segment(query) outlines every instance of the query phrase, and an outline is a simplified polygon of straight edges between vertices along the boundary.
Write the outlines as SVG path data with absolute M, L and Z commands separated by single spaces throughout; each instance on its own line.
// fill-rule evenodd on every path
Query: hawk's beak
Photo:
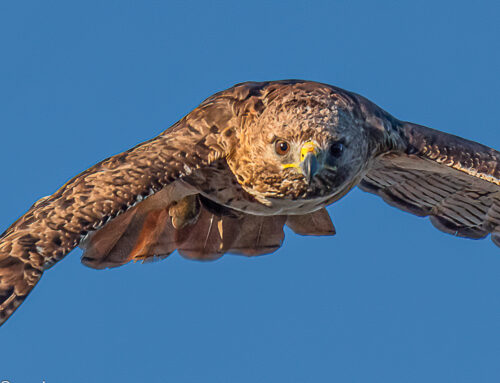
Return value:
M 316 143 L 310 141 L 310 142 L 305 143 L 301 150 L 300 158 L 301 158 L 300 166 L 305 177 L 309 184 L 312 179 L 319 169 L 318 158 L 317 160 L 318 148 Z

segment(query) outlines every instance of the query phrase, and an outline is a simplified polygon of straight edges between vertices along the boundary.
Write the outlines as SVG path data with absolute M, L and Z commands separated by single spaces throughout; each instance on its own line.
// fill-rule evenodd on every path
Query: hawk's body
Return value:
M 325 84 L 296 80 L 260 83 L 244 83 L 212 96 L 172 127 L 155 138 L 101 162 L 71 180 L 54 194 L 39 201 L 0 237 L 0 323 L 4 321 L 24 299 L 39 279 L 43 272 L 79 244 L 84 250 L 83 263 L 95 268 L 115 267 L 133 260 L 144 260 L 167 256 L 176 249 L 185 256 L 196 259 L 215 259 L 227 252 L 255 255 L 269 253 L 279 248 L 284 237 L 283 226 L 287 225 L 297 233 L 308 235 L 333 235 L 335 230 L 324 207 L 336 201 L 356 185 L 379 195 L 392 205 L 421 216 L 430 216 L 433 224 L 442 230 L 459 236 L 481 238 L 491 233 L 495 243 L 500 246 L 500 153 L 482 145 L 424 127 L 399 121 L 363 97 Z

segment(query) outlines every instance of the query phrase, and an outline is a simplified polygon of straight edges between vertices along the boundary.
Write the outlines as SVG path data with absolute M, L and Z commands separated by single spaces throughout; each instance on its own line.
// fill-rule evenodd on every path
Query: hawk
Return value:
M 251 256 L 272 253 L 280 247 L 284 238 L 284 224 L 300 235 L 335 235 L 335 229 L 325 207 L 341 198 L 355 186 L 380 196 L 389 204 L 419 216 L 427 216 L 438 229 L 459 237 L 482 238 L 490 234 L 495 245 L 500 246 L 500 153 L 483 145 L 412 123 L 400 121 L 364 97 L 327 84 L 298 80 L 242 83 L 215 94 L 160 135 L 129 150 L 106 159 L 73 178 L 53 194 L 38 201 L 0 236 L 0 323 L 4 322 L 22 302 L 46 270 L 77 246 L 83 249 L 82 262 L 89 267 L 100 269 L 120 266 L 131 261 L 147 261 L 164 258 L 176 250 L 185 257 L 198 260 L 215 260 L 227 252 Z

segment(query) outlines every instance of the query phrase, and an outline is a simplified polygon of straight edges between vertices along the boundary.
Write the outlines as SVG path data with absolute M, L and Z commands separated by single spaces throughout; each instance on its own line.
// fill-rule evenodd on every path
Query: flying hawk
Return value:
M 108 158 L 73 178 L 52 195 L 39 200 L 0 236 L 0 323 L 4 322 L 22 302 L 46 270 L 77 246 L 83 249 L 82 263 L 96 269 L 120 266 L 131 261 L 145 261 L 164 258 L 176 250 L 183 256 L 198 260 L 215 260 L 226 252 L 251 256 L 272 253 L 280 247 L 284 238 L 284 224 L 300 235 L 335 235 L 335 230 L 325 206 L 337 201 L 355 186 L 380 196 L 389 204 L 419 216 L 427 216 L 438 229 L 460 237 L 483 238 L 489 234 L 496 245 L 500 247 L 500 153 L 486 146 L 415 124 L 398 120 L 362 96 L 326 84 L 297 80 L 243 83 L 209 97 L 198 107 L 160 135 L 125 152 Z

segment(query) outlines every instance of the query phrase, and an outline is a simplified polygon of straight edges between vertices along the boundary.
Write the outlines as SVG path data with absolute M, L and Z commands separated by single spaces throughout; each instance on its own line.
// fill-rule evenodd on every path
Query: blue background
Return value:
M 161 263 L 132 265 L 108 271 L 95 271 L 79 264 L 79 249 L 46 273 L 25 303 L 0 330 L 0 378 L 17 382 L 139 382 L 500 382 L 500 251 L 488 240 L 476 241 L 453 238 L 434 229 L 426 219 L 418 218 L 385 205 L 378 197 L 355 190 L 329 209 L 339 232 L 335 238 L 304 238 L 287 231 L 284 246 L 274 255 L 250 259 L 229 255 L 214 263 L 194 263 L 175 254 Z M 1 1 L 0 6 L 0 119 L 1 205 L 0 225 L 3 231 L 38 198 L 48 195 L 74 175 L 106 157 L 129 148 L 160 133 L 211 94 L 241 81 L 300 78 L 329 83 L 363 94 L 399 118 L 423 124 L 500 148 L 498 112 L 500 104 L 500 9 L 498 2 L 422 1 L 237 2 L 97 1 L 45 1 Z

